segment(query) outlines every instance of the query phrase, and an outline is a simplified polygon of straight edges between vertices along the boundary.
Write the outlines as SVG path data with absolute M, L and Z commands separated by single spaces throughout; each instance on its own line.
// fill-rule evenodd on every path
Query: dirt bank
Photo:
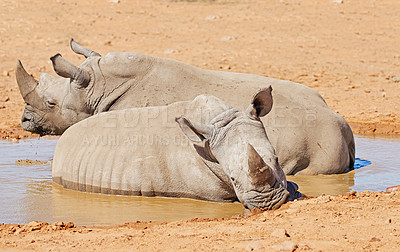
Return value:
M 82 57 L 73 54 L 68 46 L 71 36 L 84 45 L 104 54 L 111 51 L 137 51 L 157 56 L 168 57 L 204 68 L 258 74 L 276 78 L 292 80 L 309 86 L 319 91 L 331 107 L 345 117 L 357 134 L 400 134 L 400 68 L 400 35 L 396 30 L 400 25 L 400 20 L 396 17 L 400 2 L 395 0 L 345 0 L 342 5 L 329 0 L 304 0 L 240 1 L 207 2 L 165 1 L 121 1 L 117 4 L 102 0 L 101 5 L 96 1 L 64 1 L 44 0 L 39 4 L 27 0 L 1 1 L 1 7 L 0 20 L 0 136 L 15 138 L 28 136 L 21 129 L 19 121 L 25 104 L 19 94 L 15 80 L 14 68 L 17 59 L 21 59 L 28 71 L 37 77 L 43 72 L 54 74 L 49 57 L 59 52 L 73 63 L 78 64 L 83 61 Z
M 26 226 L 12 225 L 0 225 L 0 250 L 7 249 L 53 251 L 92 251 L 96 249 L 103 251 L 171 251 L 184 250 L 188 251 L 203 250 L 240 251 L 263 250 L 272 251 L 285 249 L 285 251 L 302 251 L 306 250 L 323 251 L 394 251 L 400 247 L 400 191 L 387 193 L 366 192 L 333 197 L 326 196 L 294 202 L 285 205 L 279 210 L 264 212 L 247 218 L 215 219 L 197 219 L 166 223 L 129 223 L 117 226 L 99 227 L 73 227 L 72 223 L 57 223 L 49 225 L 44 223 L 32 223 Z

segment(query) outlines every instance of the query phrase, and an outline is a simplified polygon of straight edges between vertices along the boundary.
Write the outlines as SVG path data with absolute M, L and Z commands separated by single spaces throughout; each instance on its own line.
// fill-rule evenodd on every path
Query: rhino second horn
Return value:
M 53 67 L 56 73 L 62 77 L 66 78 L 70 78 L 74 80 L 80 87 L 86 87 L 90 81 L 90 74 L 86 71 L 82 69 L 77 67 L 70 62 L 64 59 L 61 55 L 62 54 L 56 54 L 56 55 L 50 58 L 53 64 Z
M 248 163 L 250 176 L 253 184 L 258 186 L 262 186 L 266 184 L 267 183 L 271 186 L 275 185 L 276 180 L 274 174 L 272 170 L 264 161 L 251 144 L 248 144 Z
M 34 92 L 38 84 L 38 81 L 34 79 L 31 75 L 27 73 L 22 64 L 20 60 L 17 61 L 16 74 L 16 78 L 19 88 L 21 94 L 26 103 L 32 103 L 32 95 Z
M 85 56 L 86 58 L 90 57 L 94 57 L 97 56 L 101 57 L 101 55 L 100 54 L 96 52 L 86 48 L 82 46 L 75 42 L 73 38 L 71 38 L 70 45 L 71 49 L 76 53 Z

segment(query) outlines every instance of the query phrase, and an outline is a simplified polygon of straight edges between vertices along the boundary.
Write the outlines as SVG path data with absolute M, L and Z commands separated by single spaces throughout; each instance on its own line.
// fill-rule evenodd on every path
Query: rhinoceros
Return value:
M 140 53 L 126 52 L 113 52 L 102 56 L 98 53 L 83 47 L 71 39 L 70 46 L 74 52 L 87 58 L 78 68 L 58 54 L 52 57 L 53 66 L 58 77 L 43 73 L 38 82 L 26 72 L 20 61 L 17 62 L 16 77 L 21 94 L 27 104 L 22 119 L 22 126 L 25 130 L 41 134 L 61 134 L 70 126 L 88 117 L 101 112 L 119 110 L 128 108 L 165 105 L 178 101 L 190 100 L 201 94 L 211 94 L 221 98 L 237 109 L 245 109 L 248 103 L 246 97 L 249 97 L 261 88 L 271 85 L 274 93 L 275 104 L 272 110 L 263 120 L 271 142 L 275 149 L 285 174 L 325 174 L 342 173 L 352 168 L 355 160 L 355 150 L 353 134 L 348 124 L 341 116 L 330 109 L 320 95 L 314 90 L 302 84 L 255 75 L 220 71 L 205 70 L 169 59 L 154 57 Z
M 67 188 L 88 192 L 125 195 L 181 197 L 223 202 L 239 200 L 246 208 L 276 209 L 288 199 L 290 190 L 295 198 L 298 187 L 288 190 L 286 178 L 273 148 L 269 141 L 260 118 L 270 112 L 272 105 L 271 87 L 259 91 L 254 97 L 250 106 L 243 112 L 231 107 L 220 99 L 210 95 L 200 95 L 192 101 L 178 102 L 165 106 L 145 107 L 101 113 L 71 126 L 61 137 L 57 143 L 52 166 L 53 181 Z

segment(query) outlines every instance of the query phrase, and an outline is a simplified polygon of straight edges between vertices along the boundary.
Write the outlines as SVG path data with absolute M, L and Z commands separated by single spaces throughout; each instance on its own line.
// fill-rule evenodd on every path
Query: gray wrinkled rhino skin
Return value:
M 285 174 L 279 164 L 273 148 L 269 141 L 260 117 L 264 116 L 271 110 L 272 104 L 271 88 L 267 88 L 256 94 L 251 105 L 244 112 L 235 109 L 216 97 L 209 95 L 200 95 L 190 102 L 178 102 L 165 106 L 138 108 L 101 113 L 71 126 L 61 137 L 57 144 L 53 162 L 52 175 L 55 182 L 67 188 L 89 192 L 129 195 L 181 197 L 224 202 L 238 200 L 247 208 L 275 209 L 285 202 L 289 196 Z
M 352 168 L 355 160 L 355 149 L 352 131 L 344 119 L 329 108 L 323 99 L 316 91 L 301 84 L 254 75 L 219 71 L 205 70 L 168 59 L 154 57 L 138 53 L 123 52 L 119 53 L 109 53 L 103 57 L 99 54 L 83 47 L 71 40 L 71 49 L 88 58 L 77 68 L 58 54 L 51 58 L 55 71 L 62 77 L 55 77 L 42 73 L 39 83 L 26 72 L 18 60 L 16 75 L 21 94 L 27 104 L 22 119 L 22 125 L 25 130 L 41 134 L 61 134 L 70 126 L 90 116 L 102 112 L 137 107 L 168 105 L 173 102 L 191 99 L 201 94 L 210 94 L 220 97 L 236 108 L 243 109 L 249 104 L 245 97 L 249 97 L 261 88 L 271 85 L 274 93 L 274 106 L 271 112 L 262 119 L 271 142 L 275 149 L 285 174 L 325 174 L 342 173 Z

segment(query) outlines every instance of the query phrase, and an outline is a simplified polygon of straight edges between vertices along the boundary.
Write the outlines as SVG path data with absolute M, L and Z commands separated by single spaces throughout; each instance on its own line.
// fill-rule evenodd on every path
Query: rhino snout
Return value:
M 21 119 L 22 123 L 26 122 L 30 122 L 32 120 L 32 116 L 26 113 L 23 114 Z
M 23 129 L 27 131 L 32 131 L 33 116 L 29 113 L 24 112 L 21 119 L 21 124 Z

